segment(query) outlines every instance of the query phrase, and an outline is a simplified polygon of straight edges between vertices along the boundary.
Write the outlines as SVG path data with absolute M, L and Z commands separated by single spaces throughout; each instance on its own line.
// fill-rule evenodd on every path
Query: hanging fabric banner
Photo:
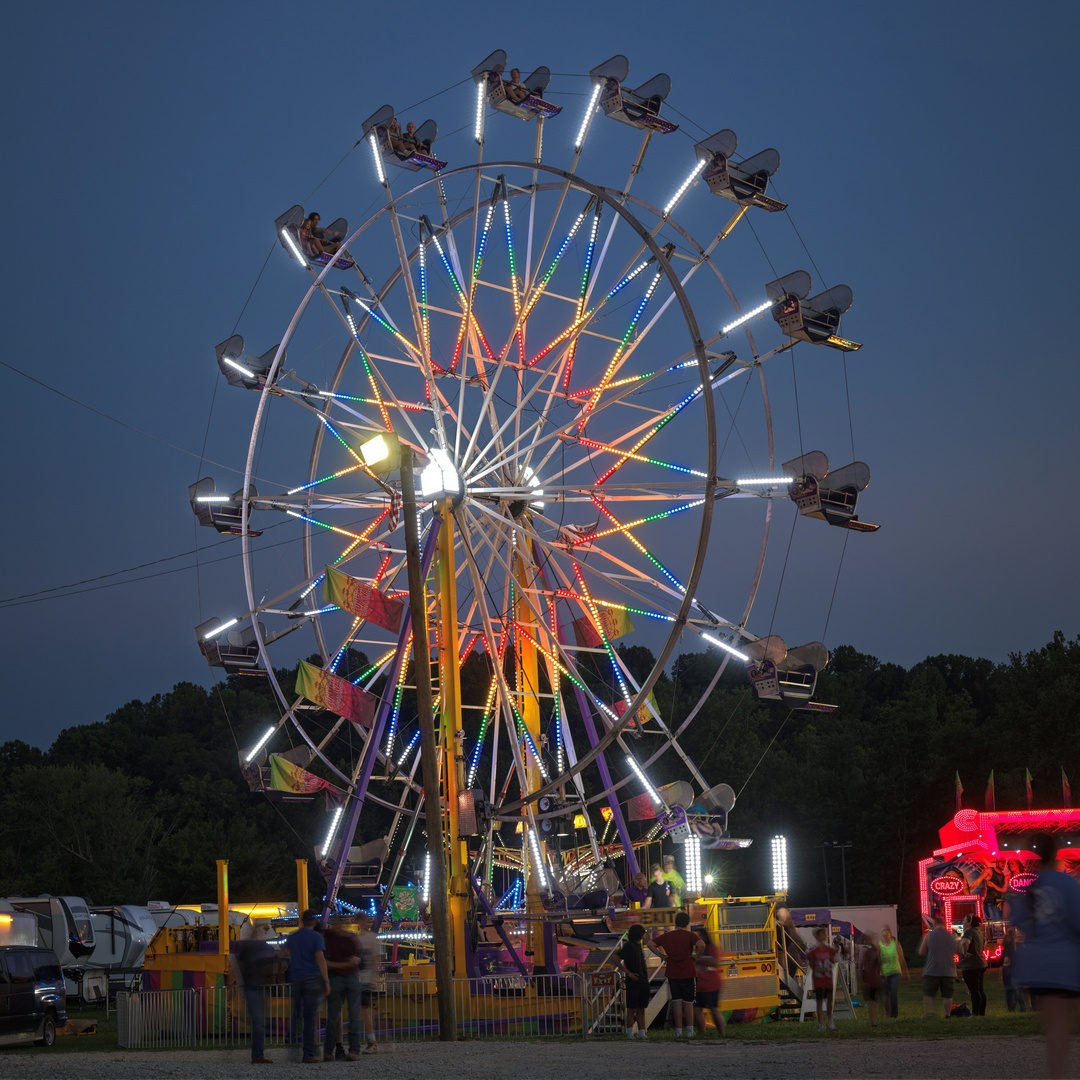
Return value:
M 314 794 L 321 790 L 343 794 L 332 783 L 307 771 L 297 764 L 280 755 L 270 754 L 271 786 L 274 790 L 291 792 L 297 794 Z
M 599 608 L 598 613 L 600 625 L 609 642 L 629 633 L 633 632 L 634 628 L 628 612 L 619 609 Z M 603 641 L 591 617 L 585 615 L 572 623 L 576 642 L 580 647 L 598 648 L 603 646 Z
M 347 680 L 334 675 L 304 661 L 299 661 L 295 689 L 299 694 L 360 726 L 370 728 L 374 720 L 378 699 Z
M 367 583 L 326 566 L 323 594 L 326 601 L 386 630 L 396 633 L 400 628 L 405 604 L 400 600 L 391 599 L 378 589 Z

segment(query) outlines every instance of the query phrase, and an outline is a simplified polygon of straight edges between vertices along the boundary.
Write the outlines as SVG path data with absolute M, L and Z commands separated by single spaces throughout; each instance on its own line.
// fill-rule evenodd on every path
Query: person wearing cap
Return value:
M 288 975 L 295 1003 L 298 999 L 302 1015 L 303 1031 L 303 1063 L 316 1063 L 323 1059 L 316 1055 L 316 1016 L 321 999 L 329 996 L 331 989 L 325 955 L 325 940 L 317 930 L 318 912 L 308 908 L 301 916 L 301 926 L 287 937 L 285 946 L 290 958 Z

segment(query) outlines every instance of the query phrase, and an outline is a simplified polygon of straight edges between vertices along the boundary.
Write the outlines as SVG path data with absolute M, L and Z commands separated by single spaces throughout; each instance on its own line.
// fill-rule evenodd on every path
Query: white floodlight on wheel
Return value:
M 441 501 L 448 499 L 456 503 L 464 497 L 464 485 L 460 475 L 446 451 L 435 446 L 430 452 L 430 462 L 421 473 L 421 496 L 432 501 Z
M 400 442 L 397 436 L 392 433 L 380 434 L 361 444 L 359 449 L 365 464 L 370 468 L 381 466 L 380 472 L 394 469 L 400 460 Z

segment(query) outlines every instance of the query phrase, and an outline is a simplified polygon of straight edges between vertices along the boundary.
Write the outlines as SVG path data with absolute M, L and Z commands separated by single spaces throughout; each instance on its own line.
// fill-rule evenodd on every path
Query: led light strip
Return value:
M 693 182 L 694 182 L 705 167 L 708 162 L 708 158 L 698 162 L 692 171 L 669 202 L 665 207 L 662 216 L 667 217 L 677 204 Z
M 717 638 L 707 633 L 702 633 L 701 637 L 708 642 L 720 648 L 746 663 L 751 662 L 751 657 Z
M 245 758 L 245 764 L 249 764 L 255 758 L 277 729 L 276 726 L 271 726 L 251 750 Z
M 771 300 L 767 300 L 741 316 L 733 322 L 723 327 L 721 331 L 721 336 L 725 336 L 730 332 L 771 308 L 775 302 Z
M 376 169 L 376 174 L 380 185 L 386 186 L 386 174 L 381 154 L 378 145 L 378 139 L 376 131 L 372 129 L 368 136 Z

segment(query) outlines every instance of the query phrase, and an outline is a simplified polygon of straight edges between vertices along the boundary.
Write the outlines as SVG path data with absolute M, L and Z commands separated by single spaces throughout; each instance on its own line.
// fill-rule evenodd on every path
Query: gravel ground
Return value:
M 703 1041 L 684 1046 L 657 1039 L 645 1045 L 624 1040 L 493 1042 L 400 1044 L 380 1047 L 380 1054 L 361 1058 L 358 1063 L 327 1063 L 301 1067 L 296 1056 L 278 1049 L 269 1053 L 279 1068 L 249 1065 L 249 1051 L 67 1053 L 0 1056 L 0 1077 L 15 1080 L 86 1080 L 164 1078 L 176 1080 L 277 1075 L 329 1076 L 355 1070 L 383 1080 L 557 1080 L 564 1078 L 592 1080 L 711 1080 L 718 1078 L 785 1080 L 789 1078 L 905 1077 L 950 1080 L 1012 1080 L 1045 1075 L 1044 1047 L 1040 1038 L 893 1039 L 872 1043 L 861 1040 L 830 1040 L 826 1037 L 819 1042 L 723 1043 Z M 1074 1044 L 1072 1076 L 1080 1076 L 1080 1046 Z

